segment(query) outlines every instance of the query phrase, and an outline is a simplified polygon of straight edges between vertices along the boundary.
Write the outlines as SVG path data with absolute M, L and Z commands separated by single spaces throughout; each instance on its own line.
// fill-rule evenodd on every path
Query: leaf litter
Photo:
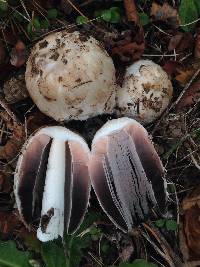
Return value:
M 123 266 L 121 261 L 129 261 L 130 266 L 139 266 L 134 263 L 134 259 L 145 258 L 159 266 L 178 266 L 171 257 L 169 251 L 173 250 L 184 262 L 185 266 L 198 266 L 200 260 L 199 249 L 199 189 L 200 162 L 199 153 L 200 120 L 199 103 L 200 96 L 199 53 L 199 20 L 200 10 L 198 0 L 166 1 L 121 1 L 115 3 L 120 9 L 121 22 L 113 24 L 94 18 L 94 10 L 107 9 L 114 6 L 112 1 L 92 1 L 32 1 L 30 7 L 26 1 L 20 1 L 24 4 L 10 4 L 12 8 L 4 6 L 8 23 L 1 24 L 2 30 L 0 45 L 0 82 L 1 88 L 0 137 L 0 236 L 2 240 L 0 246 L 0 262 L 6 266 L 28 266 L 34 262 L 41 266 L 69 266 L 75 267 L 104 266 Z M 35 232 L 29 233 L 21 223 L 15 209 L 13 194 L 13 175 L 17 158 L 23 144 L 29 135 L 42 126 L 49 125 L 56 125 L 54 121 L 39 112 L 32 102 L 27 96 L 22 84 L 13 89 L 13 84 L 17 83 L 18 78 L 24 75 L 26 61 L 30 48 L 36 40 L 47 33 L 69 25 L 72 29 L 76 29 L 75 20 L 78 15 L 84 15 L 89 18 L 89 22 L 80 26 L 83 31 L 93 35 L 104 44 L 108 52 L 112 56 L 117 70 L 119 84 L 123 78 L 124 67 L 141 58 L 153 60 L 163 67 L 171 78 L 174 88 L 174 98 L 170 107 L 157 122 L 147 126 L 167 171 L 166 177 L 169 182 L 173 182 L 176 186 L 176 192 L 169 193 L 170 201 L 168 217 L 179 220 L 179 235 L 174 231 L 169 231 L 165 228 L 154 229 L 154 225 L 141 230 L 146 238 L 138 241 L 136 237 L 132 238 L 115 229 L 108 219 L 102 215 L 100 220 L 94 217 L 78 236 L 67 237 L 63 242 L 57 241 L 45 245 L 35 244 Z M 96 131 L 108 120 L 111 116 L 100 116 L 86 122 L 86 126 L 82 123 L 71 122 L 63 124 L 74 130 L 78 130 L 90 143 Z M 93 211 L 101 212 L 92 193 L 88 214 L 89 218 Z M 58 17 L 52 18 L 46 18 L 49 8 L 58 10 Z M 148 17 L 147 25 L 142 26 L 138 16 L 141 12 Z M 28 21 L 34 23 L 32 32 L 27 30 Z M 95 235 L 91 230 L 93 225 L 99 229 Z M 14 19 L 12 15 L 13 9 L 17 11 Z M 104 252 L 100 251 L 102 246 L 106 246 Z M 60 262 L 55 261 L 58 254 Z M 43 27 L 45 19 L 47 28 Z M 8 255 L 12 255 L 9 260 Z

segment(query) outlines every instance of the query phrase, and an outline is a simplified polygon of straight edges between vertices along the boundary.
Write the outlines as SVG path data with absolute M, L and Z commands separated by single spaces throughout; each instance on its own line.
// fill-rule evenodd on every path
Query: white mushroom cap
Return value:
M 157 64 L 149 60 L 140 60 L 127 68 L 122 88 L 119 87 L 117 91 L 117 104 L 120 111 L 120 115 L 131 117 L 135 119 L 144 124 L 150 123 L 160 116 L 167 107 L 172 97 L 173 92 L 173 88 L 171 82 L 168 77 L 166 72 Z
M 73 119 L 78 120 L 84 120 L 90 117 L 105 113 L 112 113 L 115 102 L 115 91 L 116 87 L 115 68 L 112 59 L 102 47 L 100 43 L 92 37 L 87 37 L 82 35 L 78 32 L 68 33 L 66 30 L 49 35 L 35 45 L 28 60 L 27 65 L 25 78 L 28 91 L 34 102 L 42 112 L 58 121 Z

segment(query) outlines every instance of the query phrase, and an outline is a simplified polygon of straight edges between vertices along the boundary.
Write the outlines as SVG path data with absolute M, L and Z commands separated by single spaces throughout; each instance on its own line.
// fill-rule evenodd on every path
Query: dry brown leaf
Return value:
M 182 110 L 182 109 L 187 107 L 191 107 L 199 101 L 200 97 L 200 80 L 198 80 L 198 81 L 192 84 L 187 90 L 177 105 L 177 110 Z
M 183 245 L 186 246 L 188 251 L 189 260 L 200 260 L 200 215 L 199 217 L 200 211 L 200 186 L 198 186 L 198 187 L 188 194 L 188 196 L 184 199 L 182 203 L 183 215 L 183 226 L 182 233 L 184 237 L 185 238 L 181 241 L 186 243 Z
M 11 160 L 18 154 L 25 140 L 25 132 L 24 127 L 22 124 L 15 122 L 10 122 L 10 116 L 8 121 L 5 121 L 8 129 L 9 129 L 13 132 L 11 137 L 7 140 L 7 142 L 4 146 L 0 148 L 0 159 Z M 2 115 L 1 113 L 0 115 Z
M 21 41 L 17 41 L 16 45 L 15 46 L 12 50 L 11 53 L 11 57 L 10 62 L 13 66 L 17 67 L 17 68 L 22 66 L 25 63 L 26 59 L 26 49 L 25 44 Z
M 200 32 L 198 32 L 196 38 L 195 43 L 195 47 L 194 54 L 195 58 L 198 58 L 199 60 L 200 56 Z
M 171 37 L 168 47 L 168 51 L 171 51 L 176 50 L 176 53 L 179 54 L 179 58 L 181 56 L 180 54 L 185 52 L 190 49 L 191 50 L 192 50 L 194 41 L 193 35 L 190 33 L 184 33 L 178 32 L 178 33 Z
M 132 60 L 135 61 L 139 59 L 141 59 L 140 58 L 144 52 L 145 45 L 143 44 L 145 43 L 138 44 L 135 42 L 131 43 L 129 43 L 124 45 L 120 45 L 113 48 L 112 51 L 112 56 L 118 56 L 122 62 L 128 62 Z
M 176 70 L 180 64 L 176 61 L 173 61 L 169 60 L 171 61 L 166 61 L 163 67 L 162 67 L 165 71 L 167 74 L 171 76 L 171 75 L 175 74 Z
M 165 3 L 162 5 L 160 5 L 154 2 L 152 5 L 151 10 L 151 16 L 153 16 L 155 20 L 159 20 L 167 22 L 167 23 L 175 28 L 178 28 L 180 24 L 180 19 L 178 13 L 178 11 L 167 3 Z
M 139 19 L 138 14 L 135 3 L 135 0 L 124 0 L 124 4 L 126 12 L 126 14 L 128 21 L 135 22 L 133 23 L 139 24 Z
M 0 210 L 0 233 L 4 235 L 13 234 L 14 229 L 15 230 L 23 224 L 19 221 L 19 220 L 17 216 L 12 212 L 1 212 Z
M 178 47 L 179 46 L 183 36 L 183 33 L 179 33 L 171 37 L 171 39 L 170 39 L 168 47 L 168 51 L 172 51 Z
M 190 80 L 194 74 L 195 74 L 196 70 L 195 68 L 185 69 L 177 68 L 176 70 L 178 74 L 176 75 L 175 79 L 183 86 L 185 86 Z
M 145 47 L 144 40 L 144 33 L 142 28 L 137 26 L 138 30 L 137 34 L 133 34 L 135 33 L 131 30 L 128 30 L 124 32 L 122 32 L 121 36 L 119 36 L 117 41 L 112 41 L 111 46 L 112 46 L 111 53 L 113 57 L 115 57 L 119 58 L 121 62 L 125 63 L 129 62 L 129 63 L 137 60 L 141 57 L 144 52 Z

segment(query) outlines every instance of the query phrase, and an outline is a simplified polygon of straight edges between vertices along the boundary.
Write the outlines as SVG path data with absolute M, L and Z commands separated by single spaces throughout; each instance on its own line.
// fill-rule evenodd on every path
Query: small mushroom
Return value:
M 37 238 L 44 242 L 55 239 L 59 236 L 63 236 L 64 231 L 71 233 L 75 232 L 82 220 L 86 211 L 88 204 L 90 188 L 90 183 L 88 166 L 89 156 L 89 149 L 84 139 L 64 127 L 55 126 L 53 127 L 46 127 L 41 129 L 28 139 L 18 160 L 14 182 L 14 190 L 18 209 L 23 221 L 28 228 L 37 228 Z
M 126 231 L 130 231 L 135 227 L 149 218 L 152 210 L 158 214 L 164 214 L 166 209 L 167 195 L 166 186 L 166 182 L 164 178 L 164 169 L 160 159 L 155 150 L 153 145 L 150 140 L 147 132 L 142 125 L 132 119 L 126 118 L 121 118 L 107 122 L 96 134 L 93 140 L 89 167 L 92 184 L 100 204 L 113 223 L 122 230 Z
M 105 113 L 112 113 L 115 102 L 116 83 L 115 68 L 112 60 L 99 42 L 92 37 L 85 36 L 76 31 L 71 33 L 65 31 L 61 31 L 49 35 L 35 45 L 28 60 L 27 65 L 25 78 L 28 91 L 35 104 L 42 112 L 58 121 L 71 120 L 69 119 L 80 120 L 84 120 L 97 115 Z
M 125 116 L 133 118 L 143 124 L 146 124 L 151 122 L 158 118 L 167 107 L 172 97 L 173 90 L 171 82 L 168 77 L 166 73 L 160 66 L 149 60 L 140 60 L 127 68 L 122 88 L 120 86 L 117 91 L 117 105 L 119 110 L 119 114 Z

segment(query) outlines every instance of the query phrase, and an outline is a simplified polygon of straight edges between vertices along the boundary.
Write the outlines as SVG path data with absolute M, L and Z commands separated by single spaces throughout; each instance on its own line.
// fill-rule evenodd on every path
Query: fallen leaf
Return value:
M 181 41 L 183 36 L 183 33 L 179 33 L 171 37 L 170 42 L 169 40 L 168 51 L 172 51 L 177 48 Z
M 167 74 L 171 76 L 171 75 L 175 74 L 177 67 L 180 65 L 179 62 L 175 61 L 166 61 L 162 68 L 164 69 Z
M 191 107 L 199 101 L 200 97 L 200 80 L 198 80 L 198 81 L 192 84 L 187 90 L 177 105 L 177 110 L 182 110 L 182 109 L 187 107 Z
M 178 28 L 180 24 L 180 19 L 178 13 L 178 11 L 167 3 L 165 3 L 162 5 L 160 5 L 154 2 L 151 7 L 151 16 L 153 16 L 154 20 L 159 20 L 167 22 L 167 23 L 175 28 Z
M 0 113 L 0 117 L 3 119 L 6 124 L 7 128 L 12 131 L 12 134 L 8 139 L 5 145 L 0 148 L 0 159 L 10 160 L 14 158 L 19 152 L 25 140 L 25 130 L 23 125 L 19 123 L 15 122 L 12 121 L 9 116 L 7 120 L 4 119 L 7 117 L 2 115 L 5 113 Z
M 136 7 L 135 2 L 135 0 L 124 0 L 124 4 L 126 12 L 126 14 L 128 21 L 135 22 L 137 24 L 139 24 L 139 18 Z
M 195 71 L 194 69 L 187 69 L 183 70 L 178 68 L 177 69 L 178 74 L 177 74 L 175 79 L 183 86 L 184 86 L 189 82 L 193 75 L 194 75 Z
M 118 56 L 122 62 L 129 62 L 131 60 L 135 61 L 140 59 L 140 58 L 144 52 L 145 45 L 143 44 L 145 43 L 138 44 L 135 42 L 131 43 L 129 43 L 124 45 L 120 45 L 113 48 L 112 51 L 112 56 Z
M 179 54 L 184 54 L 187 52 L 192 51 L 193 47 L 194 39 L 192 34 L 190 33 L 184 33 L 178 32 L 178 33 L 171 37 L 168 47 L 168 51 L 171 51 L 176 50 L 176 53 L 180 55 L 179 56 L 179 58 L 183 56 Z
M 13 234 L 13 231 L 18 229 L 18 228 L 22 226 L 22 223 L 18 218 L 14 212 L 1 212 L 0 210 L 0 233 L 4 235 L 4 237 L 10 234 Z
M 182 229 L 185 240 L 185 245 L 187 248 L 189 256 L 189 260 L 199 260 L 200 258 L 200 249 L 199 251 L 200 245 L 200 220 L 199 216 L 200 212 L 200 188 L 199 186 L 192 191 L 191 191 L 183 201 L 182 203 L 183 217 L 182 222 L 183 220 L 183 229 Z M 182 242 L 184 242 L 183 239 Z
M 117 40 L 113 41 L 112 40 L 111 47 L 112 45 L 111 52 L 112 56 L 115 57 L 119 58 L 121 62 L 125 63 L 129 62 L 129 63 L 137 60 L 141 57 L 144 52 L 145 47 L 143 30 L 142 28 L 138 28 L 139 32 L 136 33 L 138 34 L 134 34 L 132 30 L 128 30 L 121 33 Z
M 23 42 L 21 41 L 17 41 L 16 45 L 15 46 L 12 50 L 11 53 L 11 57 L 10 62 L 13 66 L 17 67 L 17 68 L 22 66 L 25 62 L 26 60 L 26 48 Z
M 200 29 L 198 29 L 197 36 L 196 35 L 195 45 L 194 54 L 195 58 L 198 58 L 199 60 L 200 56 Z

